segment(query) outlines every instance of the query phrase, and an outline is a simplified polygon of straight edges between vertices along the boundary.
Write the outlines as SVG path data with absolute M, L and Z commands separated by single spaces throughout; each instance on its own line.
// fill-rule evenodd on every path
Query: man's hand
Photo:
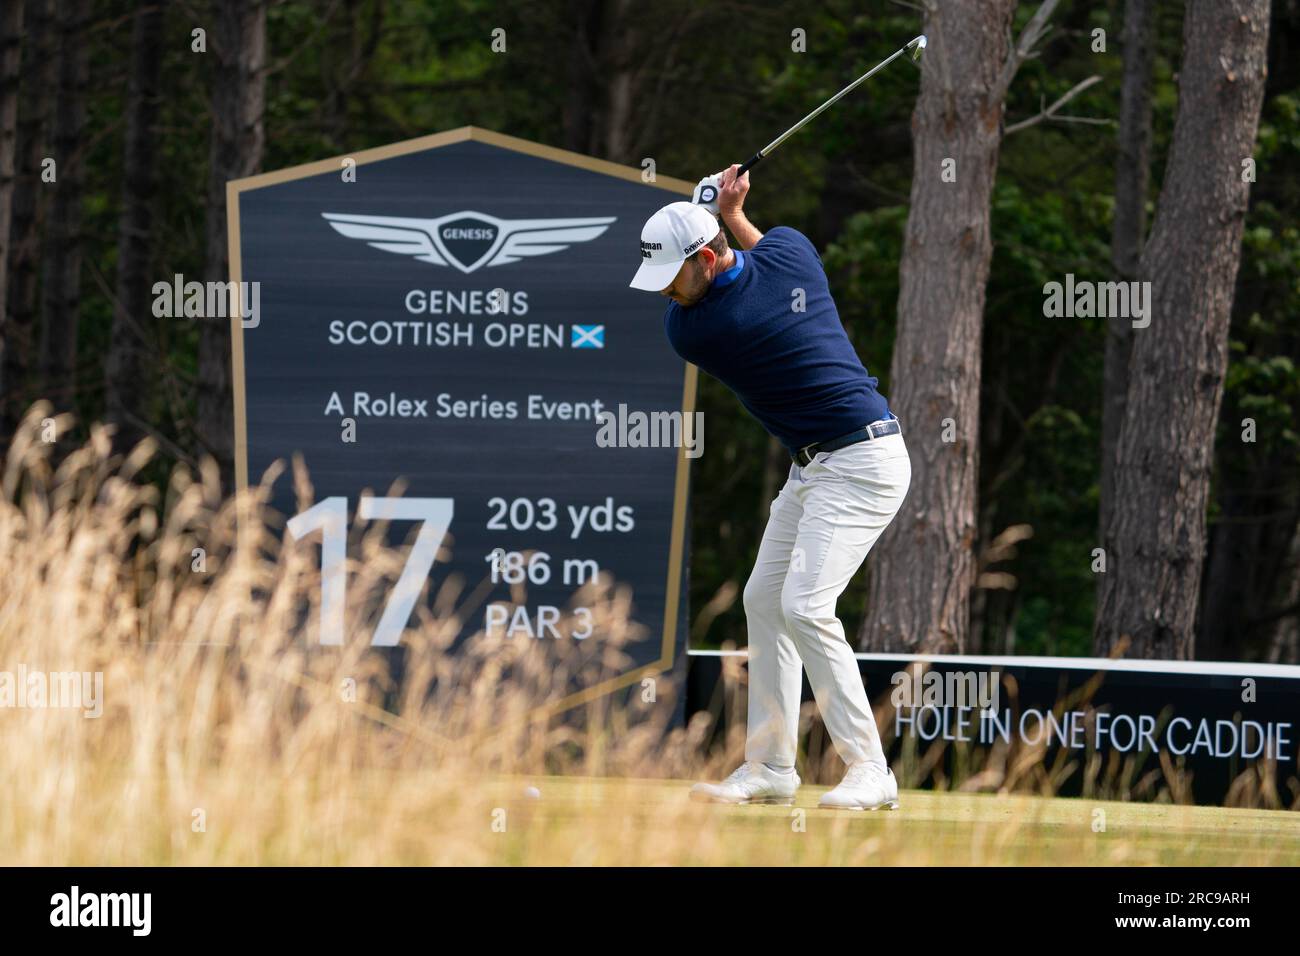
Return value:
M 737 245 L 744 250 L 749 250 L 763 238 L 763 234 L 749 222 L 743 211 L 743 205 L 750 186 L 748 172 L 737 178 L 739 164 L 733 164 L 730 168 L 717 175 L 721 178 L 718 201 L 721 218 L 736 240 Z
M 719 212 L 725 220 L 729 217 L 741 214 L 745 197 L 749 189 L 750 184 L 748 171 L 737 179 L 739 164 L 734 164 L 721 173 L 721 184 L 718 201 Z
M 692 202 L 706 209 L 715 216 L 719 215 L 718 199 L 720 190 L 722 173 L 706 176 L 698 183 L 693 195 Z

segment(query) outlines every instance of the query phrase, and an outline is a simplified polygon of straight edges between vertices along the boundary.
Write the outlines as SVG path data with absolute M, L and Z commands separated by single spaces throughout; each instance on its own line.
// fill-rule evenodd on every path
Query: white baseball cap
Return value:
M 714 238 L 720 229 L 717 219 L 703 207 L 686 201 L 677 201 L 662 207 L 648 219 L 641 233 L 641 246 L 642 263 L 629 286 L 640 290 L 659 292 L 672 284 L 684 260 Z

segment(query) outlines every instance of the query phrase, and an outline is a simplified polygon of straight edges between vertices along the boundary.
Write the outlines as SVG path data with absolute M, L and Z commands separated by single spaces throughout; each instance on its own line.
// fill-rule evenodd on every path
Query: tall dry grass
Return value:
M 917 840 L 914 821 L 834 820 L 803 840 L 797 812 L 779 810 L 738 818 L 689 803 L 676 779 L 720 776 L 740 760 L 743 715 L 732 672 L 728 684 L 734 716 L 723 748 L 707 749 L 707 720 L 674 729 L 672 687 L 662 680 L 652 702 L 637 694 L 600 698 L 562 713 L 548 711 L 578 672 L 586 684 L 626 669 L 627 643 L 641 637 L 627 621 L 628 595 L 608 588 L 590 593 L 599 639 L 548 642 L 475 636 L 456 654 L 444 653 L 475 604 L 475 587 L 446 582 L 432 599 L 420 601 L 404 636 L 400 681 L 367 642 L 406 555 L 379 524 L 353 530 L 348 547 L 347 643 L 324 648 L 312 640 L 321 605 L 317 548 L 285 540 L 283 520 L 268 509 L 270 474 L 243 498 L 222 498 L 214 468 L 176 469 L 162 492 L 139 477 L 154 451 L 146 442 L 124 457 L 113 455 L 108 431 L 94 426 L 85 445 L 66 453 L 46 438 L 70 426 L 39 404 L 26 417 L 4 461 L 0 490 L 0 671 L 103 672 L 103 713 L 92 719 L 73 709 L 0 709 L 0 864 L 322 864 L 983 862 L 1022 848 L 1040 813 L 982 809 L 964 822 L 938 808 L 926 838 Z M 1091 838 L 1081 817 L 1078 851 L 1112 863 L 1116 845 Z M 314 501 L 308 476 L 299 469 L 292 477 L 302 506 Z M 1067 862 L 1058 846 L 1045 847 L 1024 862 Z M 976 789 L 998 790 L 1008 777 L 982 779 Z M 602 785 L 583 781 L 605 776 L 622 782 Z

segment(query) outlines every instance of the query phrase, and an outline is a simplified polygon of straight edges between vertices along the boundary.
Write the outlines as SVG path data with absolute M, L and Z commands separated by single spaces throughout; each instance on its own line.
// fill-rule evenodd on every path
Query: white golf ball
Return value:
M 528 799 L 537 800 L 541 798 L 541 792 L 536 786 L 529 786 L 524 789 L 524 794 Z

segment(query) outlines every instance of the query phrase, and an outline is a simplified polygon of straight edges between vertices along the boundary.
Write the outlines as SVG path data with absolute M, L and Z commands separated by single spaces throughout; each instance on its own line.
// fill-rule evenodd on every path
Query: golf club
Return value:
M 829 99 L 799 121 L 766 146 L 758 151 L 739 168 L 737 176 L 742 175 L 777 148 L 787 139 L 810 121 L 901 55 L 910 50 L 914 61 L 919 59 L 927 43 L 925 35 L 920 35 L 915 38 Z
M 823 103 L 742 164 L 738 169 L 737 178 L 744 175 L 748 170 L 773 151 L 787 139 L 817 116 L 904 53 L 910 51 L 914 61 L 918 60 L 927 44 L 926 35 L 919 35 Z M 695 189 L 692 200 L 695 204 L 704 206 L 716 214 L 716 204 L 721 186 L 721 173 L 703 178 Z

